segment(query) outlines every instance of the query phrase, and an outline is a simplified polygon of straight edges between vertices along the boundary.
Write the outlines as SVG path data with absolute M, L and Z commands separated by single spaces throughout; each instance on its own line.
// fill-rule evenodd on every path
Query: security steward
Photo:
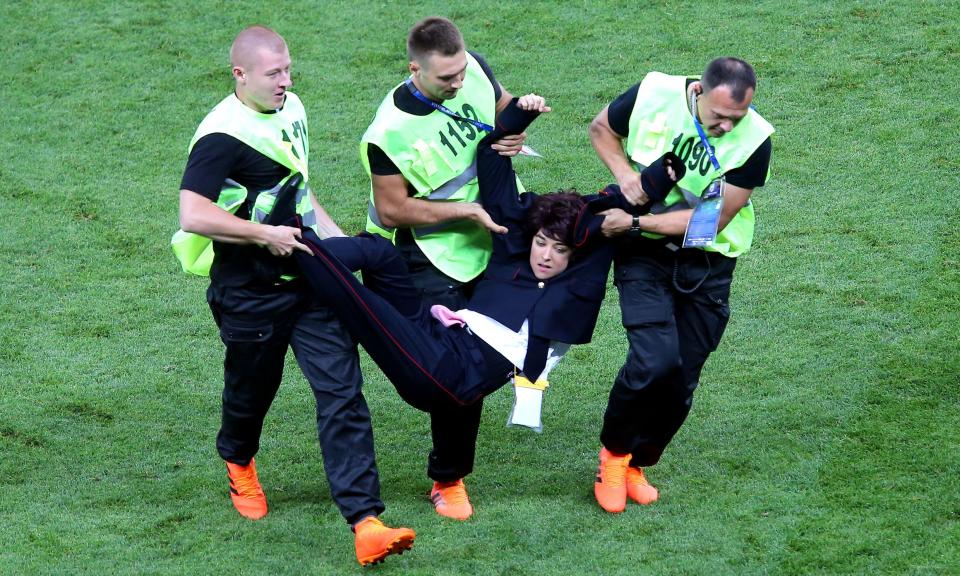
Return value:
M 476 161 L 477 144 L 492 128 L 496 115 L 508 105 L 513 96 L 502 87 L 481 55 L 466 50 L 462 35 L 456 25 L 445 18 L 429 17 L 412 26 L 407 39 L 409 79 L 395 87 L 383 100 L 360 145 L 361 162 L 372 181 L 366 230 L 394 241 L 405 260 L 424 301 L 457 310 L 465 306 L 491 255 L 490 230 L 500 230 L 479 204 Z M 431 493 L 438 514 L 463 520 L 473 512 L 462 479 L 472 471 L 475 454 L 474 443 L 459 440 L 463 435 L 451 432 L 467 426 L 478 432 L 482 410 L 481 401 L 459 409 L 433 413 L 431 419 L 433 447 L 428 460 L 428 476 L 435 481 Z M 492 145 L 502 155 L 513 156 L 519 152 L 526 134 L 505 136 Z
M 305 110 L 299 98 L 289 90 L 291 61 L 286 43 L 275 31 L 258 25 L 241 31 L 230 50 L 235 89 L 203 119 L 192 140 L 180 192 L 180 230 L 172 242 L 185 270 L 211 276 L 207 299 L 226 349 L 221 425 L 215 444 L 226 465 L 232 503 L 241 516 L 257 521 L 269 512 L 255 464 L 263 422 L 280 385 L 287 347 L 291 348 L 316 397 L 318 434 L 331 493 L 342 514 L 354 530 L 357 558 L 361 565 L 380 561 L 387 555 L 411 548 L 415 534 L 411 529 L 389 529 L 377 518 L 385 509 L 380 497 L 369 410 L 361 391 L 362 382 L 356 346 L 331 311 L 316 304 L 297 273 L 292 252 L 309 249 L 300 241 L 301 229 L 268 223 L 275 208 L 293 206 L 304 222 L 324 237 L 344 235 L 317 203 L 308 186 L 308 129 Z
M 635 205 L 647 202 L 638 171 L 666 152 L 672 151 L 685 163 L 686 173 L 664 200 L 655 204 L 648 215 L 634 215 L 619 209 L 609 211 L 603 225 L 605 235 L 623 237 L 615 262 L 615 282 L 619 291 L 623 324 L 630 344 L 627 359 L 614 381 L 603 421 L 599 470 L 594 492 L 600 506 L 610 512 L 622 512 L 628 498 L 646 505 L 658 500 L 658 491 L 646 480 L 643 468 L 656 464 L 689 413 L 702 368 L 710 353 L 717 348 L 729 317 L 728 297 L 737 258 L 750 249 L 754 228 L 754 209 L 750 199 L 753 190 L 767 183 L 773 127 L 751 106 L 756 86 L 755 70 L 744 60 L 726 57 L 711 61 L 701 78 L 650 73 L 603 109 L 590 124 L 590 138 L 597 154 L 617 180 L 624 195 Z

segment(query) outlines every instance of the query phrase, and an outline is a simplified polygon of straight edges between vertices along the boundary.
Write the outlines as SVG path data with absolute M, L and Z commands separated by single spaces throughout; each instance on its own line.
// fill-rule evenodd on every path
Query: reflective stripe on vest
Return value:
M 427 199 L 432 200 L 444 200 L 449 199 L 472 180 L 477 177 L 477 169 L 476 158 L 472 163 L 461 173 L 428 194 Z
M 651 163 L 668 151 L 675 151 L 687 164 L 686 174 L 663 202 L 654 206 L 650 213 L 663 213 L 695 206 L 700 196 L 712 180 L 724 173 L 743 165 L 753 153 L 774 131 L 772 126 L 751 108 L 743 119 L 728 133 L 719 138 L 710 138 L 723 172 L 715 170 L 704 153 L 689 110 L 686 88 L 688 79 L 683 76 L 670 76 L 652 71 L 641 81 L 635 105 L 629 120 L 629 133 L 623 148 L 634 166 L 639 169 Z M 718 234 L 716 243 L 703 249 L 735 257 L 748 251 L 752 242 L 754 223 L 753 205 L 749 201 Z M 649 237 L 663 237 L 658 235 L 645 233 Z M 700 150 L 699 156 L 693 151 Z
M 272 211 L 276 202 L 277 196 L 280 190 L 292 176 L 292 174 L 286 177 L 282 180 L 274 187 L 260 192 L 256 199 L 250 216 L 250 220 L 263 223 Z M 309 200 L 309 186 L 305 184 L 301 184 L 294 196 L 294 203 L 296 212 L 302 216 L 302 222 L 309 227 L 308 218 L 314 223 L 316 223 L 316 216 L 312 206 Z
M 476 160 L 463 172 L 447 182 L 432 192 L 426 197 L 430 200 L 448 200 L 458 191 L 466 185 L 477 176 L 477 171 Z M 368 202 L 368 215 L 369 221 L 379 228 L 393 232 L 395 228 L 387 227 L 381 222 L 374 203 L 371 198 Z M 415 228 L 413 233 L 417 234 L 418 229 L 421 236 L 447 227 L 445 222 L 440 224 L 423 227 Z M 424 232 L 425 229 L 429 229 L 429 232 Z
M 260 113 L 246 106 L 233 93 L 222 100 L 202 121 L 191 140 L 188 150 L 192 150 L 197 141 L 208 134 L 223 133 L 233 137 L 280 164 L 290 169 L 291 173 L 272 188 L 258 192 L 250 208 L 250 221 L 263 222 L 273 207 L 278 192 L 294 172 L 301 172 L 304 180 L 295 196 L 296 210 L 305 225 L 316 227 L 316 216 L 309 198 L 308 154 L 309 150 L 306 116 L 302 103 L 295 94 L 288 92 L 282 109 L 270 114 Z M 212 241 L 208 238 L 178 230 L 171 239 L 172 247 L 185 272 L 208 276 L 213 257 Z M 234 215 L 249 197 L 249 190 L 228 177 L 225 181 L 215 204 Z

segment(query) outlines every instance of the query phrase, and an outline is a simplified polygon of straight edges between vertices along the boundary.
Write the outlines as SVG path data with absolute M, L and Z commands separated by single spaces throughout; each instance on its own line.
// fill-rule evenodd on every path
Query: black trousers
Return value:
M 361 390 L 362 383 L 356 346 L 329 308 L 319 307 L 301 280 L 276 286 L 258 287 L 227 287 L 211 285 L 208 291 L 208 301 L 226 347 L 222 401 L 222 422 L 216 443 L 219 454 L 226 460 L 246 466 L 258 451 L 263 422 L 280 385 L 287 348 L 292 347 L 298 363 L 315 396 L 317 429 L 326 475 L 333 498 L 345 519 L 352 524 L 367 515 L 383 513 L 385 507 L 381 499 L 369 411 Z
M 616 378 L 610 394 L 600 437 L 603 445 L 612 452 L 632 454 L 632 466 L 648 466 L 657 463 L 665 449 L 688 415 L 704 363 L 719 344 L 729 318 L 729 295 L 736 259 L 697 249 L 670 249 L 664 242 L 639 239 L 625 244 L 615 263 L 615 282 L 619 291 L 623 325 L 627 332 L 629 349 L 626 361 Z
M 464 327 L 444 327 L 430 315 L 428 305 L 421 300 L 398 251 L 389 241 L 379 236 L 364 233 L 358 236 L 320 240 L 307 228 L 303 234 L 304 241 L 313 251 L 313 256 L 298 252 L 295 257 L 318 298 L 334 310 L 352 336 L 362 345 L 407 403 L 436 417 L 442 434 L 431 458 L 429 472 L 436 481 L 460 479 L 471 471 L 478 426 L 471 421 L 457 418 L 463 414 L 472 414 L 471 409 L 485 395 L 503 386 L 509 378 L 511 363 Z M 363 284 L 352 274 L 352 270 L 363 270 Z M 449 453 L 453 446 L 462 451 Z
M 454 406 L 431 413 L 431 429 L 433 448 L 429 454 L 427 473 L 430 478 L 442 482 L 460 479 L 472 472 L 483 406 L 482 398 L 473 404 L 465 406 Z M 409 229 L 400 229 L 397 234 L 397 247 L 408 267 L 413 282 L 422 300 L 429 305 L 442 305 L 452 310 L 465 309 L 479 278 L 465 284 L 447 276 L 433 265 L 412 238 Z
M 482 408 L 482 397 L 506 383 L 512 364 L 480 339 L 461 328 L 442 328 L 427 315 L 430 305 L 441 304 L 453 310 L 465 308 L 477 281 L 462 283 L 441 273 L 426 257 L 412 239 L 410 231 L 402 229 L 397 234 L 397 250 L 393 254 L 383 246 L 384 239 L 358 237 L 323 241 L 321 246 L 314 246 L 317 258 L 309 259 L 298 253 L 298 259 L 317 290 L 332 302 L 355 338 L 360 341 L 408 403 L 430 412 L 433 447 L 428 460 L 428 475 L 436 481 L 456 481 L 472 472 Z M 488 163 L 480 153 L 477 160 L 478 178 L 490 186 L 498 186 L 500 178 L 514 179 L 513 170 L 502 170 L 500 159 Z M 521 111 L 514 127 L 517 134 L 536 116 Z M 364 270 L 364 286 L 360 286 L 350 274 L 344 274 L 343 265 L 349 270 Z M 504 135 L 500 126 L 495 133 L 485 137 L 480 146 L 489 145 Z M 390 260 L 398 253 L 406 265 L 402 272 Z

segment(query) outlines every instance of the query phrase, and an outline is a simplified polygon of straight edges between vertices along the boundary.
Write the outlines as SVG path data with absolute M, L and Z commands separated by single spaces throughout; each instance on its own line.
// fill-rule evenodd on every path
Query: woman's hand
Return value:
M 520 97 L 517 102 L 517 106 L 522 109 L 527 111 L 548 112 L 552 110 L 546 103 L 545 98 L 536 94 L 532 93 Z

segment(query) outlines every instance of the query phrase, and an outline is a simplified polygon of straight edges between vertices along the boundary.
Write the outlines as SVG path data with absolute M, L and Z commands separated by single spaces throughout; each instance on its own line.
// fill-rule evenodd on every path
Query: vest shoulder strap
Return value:
M 271 114 L 265 114 L 254 111 L 245 105 L 233 94 L 229 95 L 213 108 L 199 125 L 189 145 L 191 150 L 199 139 L 211 133 L 223 133 L 235 138 L 294 172 L 300 172 L 308 180 L 308 144 L 306 114 L 301 101 L 295 94 L 288 92 L 283 109 Z

